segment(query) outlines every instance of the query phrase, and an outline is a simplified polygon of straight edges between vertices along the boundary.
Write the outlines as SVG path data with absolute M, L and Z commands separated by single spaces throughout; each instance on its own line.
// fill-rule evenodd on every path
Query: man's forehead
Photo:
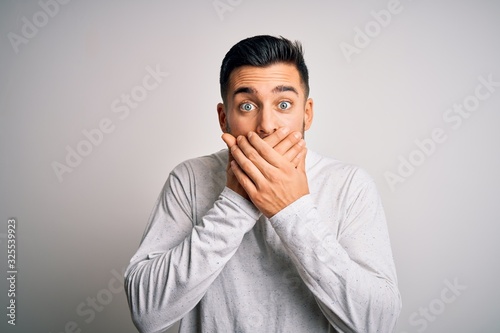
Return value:
M 232 91 L 243 86 L 268 85 L 271 89 L 278 85 L 284 85 L 299 86 L 301 82 L 299 73 L 295 66 L 291 64 L 281 63 L 277 63 L 266 67 L 246 66 L 242 66 L 235 69 L 230 75 L 229 86 Z

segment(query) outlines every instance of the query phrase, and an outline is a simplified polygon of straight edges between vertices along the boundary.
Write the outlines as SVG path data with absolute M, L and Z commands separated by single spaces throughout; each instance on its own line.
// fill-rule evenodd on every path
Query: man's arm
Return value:
M 191 198 L 196 196 L 189 181 L 193 179 L 193 173 L 188 164 L 182 164 L 172 171 L 155 206 L 140 246 L 125 273 L 125 287 L 134 323 L 141 332 L 159 332 L 172 325 L 195 307 L 227 262 L 237 250 L 245 233 L 251 229 L 261 214 L 250 201 L 246 200 L 227 186 L 214 204 L 198 225 L 192 214 L 194 204 Z M 293 161 L 302 149 L 300 145 L 296 146 L 300 139 L 285 131 L 281 130 L 266 138 L 266 142 L 288 160 Z M 228 167 L 228 185 L 231 180 Z
M 336 329 L 343 332 L 390 332 L 394 327 L 401 305 L 384 213 L 375 186 L 368 176 L 359 171 L 352 174 L 350 189 L 348 196 L 350 201 L 342 229 L 338 235 L 332 230 L 330 221 L 321 218 L 311 199 L 305 174 L 305 158 L 296 168 L 271 150 L 254 134 L 247 137 L 238 137 L 237 144 L 230 147 L 235 161 L 232 166 L 233 171 L 255 205 L 268 217 L 287 250 L 304 282 L 315 296 L 324 314 Z
M 253 227 L 260 214 L 252 204 L 226 187 L 212 207 L 197 226 L 192 220 L 189 184 L 182 181 L 190 171 L 184 165 L 172 172 L 158 200 L 141 244 L 125 273 L 125 288 L 134 323 L 140 332 L 161 332 L 175 323 L 195 307 L 227 262 L 237 250 L 245 233 Z
M 304 196 L 272 217 L 270 221 L 286 248 L 302 279 L 315 296 L 321 309 L 334 328 L 341 332 L 392 332 L 400 312 L 401 303 L 385 217 L 381 203 L 373 181 L 362 170 L 354 171 L 350 183 L 349 203 L 339 231 L 332 230 L 331 223 L 322 216 L 315 206 L 310 195 Z

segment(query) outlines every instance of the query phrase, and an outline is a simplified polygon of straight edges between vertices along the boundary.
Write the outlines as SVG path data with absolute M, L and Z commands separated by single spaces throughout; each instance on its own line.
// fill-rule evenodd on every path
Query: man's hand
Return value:
M 250 200 L 249 196 L 241 185 L 238 181 L 231 168 L 231 163 L 234 159 L 230 151 L 228 157 L 228 162 L 226 170 L 226 186 L 246 199 Z M 232 146 L 236 146 L 236 138 L 228 133 L 223 133 L 222 138 L 225 142 L 230 150 Z
M 253 203 L 266 217 L 270 217 L 304 195 L 309 193 L 307 178 L 305 171 L 305 159 L 306 153 L 305 142 L 300 139 L 300 133 L 295 132 L 278 141 L 277 137 L 262 139 L 255 133 L 251 131 L 246 137 L 240 136 L 236 139 L 236 143 L 223 136 L 224 141 L 229 145 L 232 158 L 228 172 L 232 172 L 237 181 Z M 298 141 L 290 147 L 291 142 L 295 142 L 293 138 Z
M 290 133 L 288 128 L 283 127 L 277 130 L 277 131 L 263 139 L 267 144 L 275 150 L 287 160 L 293 163 L 297 167 L 300 161 L 300 155 L 305 153 L 305 145 L 301 139 L 301 134 L 297 132 Z M 240 184 L 231 168 L 231 163 L 234 159 L 231 152 L 228 157 L 227 174 L 226 186 L 250 201 L 250 199 L 245 189 Z M 235 137 L 228 133 L 224 133 L 222 136 L 230 151 L 233 146 L 237 144 Z

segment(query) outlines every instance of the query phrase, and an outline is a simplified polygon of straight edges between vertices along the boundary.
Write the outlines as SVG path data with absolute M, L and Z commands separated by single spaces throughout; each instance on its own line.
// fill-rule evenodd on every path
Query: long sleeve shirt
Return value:
M 250 202 L 226 187 L 227 149 L 214 154 L 186 161 L 177 166 L 170 174 L 154 208 L 140 246 L 125 273 L 125 287 L 134 323 L 141 332 L 162 332 L 180 320 L 180 333 L 209 332 L 382 332 L 392 332 L 401 308 L 401 302 L 386 221 L 380 198 L 372 179 L 360 168 L 307 151 L 306 170 L 310 192 L 268 219 Z

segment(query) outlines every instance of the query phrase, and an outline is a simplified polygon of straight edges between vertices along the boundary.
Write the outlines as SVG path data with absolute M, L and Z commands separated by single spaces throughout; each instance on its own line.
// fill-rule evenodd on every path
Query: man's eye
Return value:
M 249 103 L 244 103 L 240 105 L 240 109 L 243 111 L 248 112 L 252 111 L 255 108 L 253 104 Z
M 279 109 L 284 110 L 286 110 L 290 108 L 291 107 L 291 103 L 286 101 L 283 101 L 278 104 Z

